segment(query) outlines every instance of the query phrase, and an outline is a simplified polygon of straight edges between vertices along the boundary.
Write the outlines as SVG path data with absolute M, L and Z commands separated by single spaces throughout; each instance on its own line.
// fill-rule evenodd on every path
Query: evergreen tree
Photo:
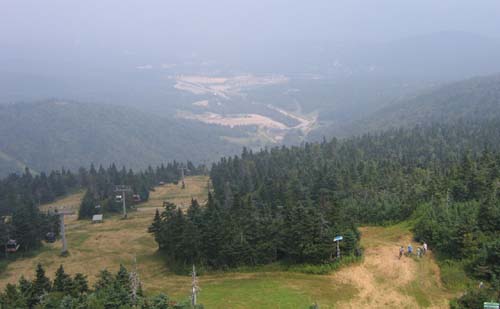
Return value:
M 62 292 L 71 291 L 71 277 L 67 274 L 64 271 L 63 265 L 60 265 L 55 274 L 55 276 L 53 284 L 53 290 L 56 291 Z
M 113 284 L 114 280 L 113 276 L 108 270 L 104 269 L 105 270 L 101 270 L 97 277 L 97 280 L 94 286 L 94 289 L 97 290 L 105 289 Z
M 154 309 L 168 309 L 169 307 L 170 301 L 167 295 L 161 293 L 157 295 L 148 299 L 148 304 L 149 308 Z
M 24 308 L 28 307 L 27 301 L 26 300 L 23 294 L 18 290 L 16 285 L 11 284 L 7 284 L 7 285 L 4 292 L 0 296 L 0 307 L 3 308 Z
M 32 293 L 33 288 L 32 283 L 23 276 L 21 276 L 18 283 L 19 285 L 19 289 L 22 295 L 26 297 L 31 293 Z
M 70 309 L 85 308 L 81 301 L 77 299 L 75 299 L 70 295 L 65 295 L 62 299 L 60 303 L 59 308 L 66 308 Z
M 45 271 L 40 263 L 38 263 L 36 269 L 36 273 L 35 278 L 32 285 L 34 295 L 38 297 L 39 298 L 43 295 L 50 292 L 51 290 L 51 284 L 50 279 L 46 277 L 45 272 Z
M 130 275 L 126 268 L 121 264 L 120 263 L 120 267 L 115 279 L 117 283 L 127 291 L 130 293 L 131 292 L 131 288 Z
M 82 202 L 79 209 L 78 216 L 79 219 L 84 219 L 91 218 L 96 212 L 96 211 L 95 207 L 98 203 L 93 192 L 91 190 L 87 190 L 82 200 Z
M 74 284 L 74 288 L 77 294 L 80 294 L 87 293 L 89 290 L 87 278 L 86 276 L 80 273 L 76 273 L 73 280 Z
M 27 251 L 38 248 L 40 246 L 42 230 L 41 232 L 40 227 L 41 222 L 38 210 L 33 203 L 29 201 L 22 205 L 18 207 L 14 212 L 12 216 L 12 223 L 13 235 L 11 237 L 16 240 L 20 246 L 21 250 Z
M 500 231 L 500 204 L 496 198 L 496 193 L 494 189 L 493 193 L 489 193 L 488 198 L 480 204 L 478 211 L 478 225 L 481 230 L 488 233 L 492 233 Z
M 148 233 L 152 233 L 153 234 L 156 241 L 158 242 L 159 240 L 159 235 L 162 223 L 162 222 L 159 211 L 160 210 L 156 209 L 154 218 L 152 223 L 148 228 Z
M 19 281 L 19 289 L 21 293 L 21 294 L 26 301 L 28 307 L 31 308 L 36 304 L 39 302 L 39 296 L 35 293 L 34 286 L 32 282 L 27 280 L 24 276 L 21 276 L 20 280 Z

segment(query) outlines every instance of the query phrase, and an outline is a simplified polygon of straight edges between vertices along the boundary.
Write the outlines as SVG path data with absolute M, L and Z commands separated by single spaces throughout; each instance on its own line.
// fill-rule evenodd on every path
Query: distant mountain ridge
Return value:
M 427 125 L 433 123 L 451 123 L 463 120 L 479 120 L 500 119 L 500 74 L 478 77 L 438 86 L 411 97 L 398 100 L 362 119 L 345 125 L 334 125 L 320 130 L 311 135 L 310 139 L 317 139 L 322 135 L 348 136 L 402 127 L 412 127 L 418 125 Z
M 38 171 L 57 169 L 63 167 L 73 169 L 93 163 L 106 165 L 112 163 L 133 168 L 142 168 L 167 161 L 176 160 L 202 162 L 227 154 L 240 152 L 240 146 L 228 143 L 221 136 L 239 136 L 240 132 L 236 129 L 229 130 L 225 128 L 169 118 L 161 118 L 126 107 L 101 104 L 93 104 L 62 101 L 45 101 L 34 103 L 23 103 L 0 106 L 0 175 L 21 170 L 26 166 Z
M 426 124 L 434 122 L 454 122 L 458 120 L 467 120 L 472 119 L 476 120 L 500 118 L 500 74 L 491 76 L 474 78 L 445 85 L 437 88 L 428 92 L 406 100 L 395 105 L 389 106 L 375 113 L 363 122 L 366 129 L 374 129 L 379 130 L 391 127 L 410 126 Z

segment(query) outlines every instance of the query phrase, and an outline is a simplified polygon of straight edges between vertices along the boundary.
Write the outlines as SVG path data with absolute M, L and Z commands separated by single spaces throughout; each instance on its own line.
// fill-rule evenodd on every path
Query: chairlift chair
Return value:
M 134 194 L 133 197 L 134 202 L 141 202 L 141 196 L 138 194 Z
M 116 195 L 115 198 L 115 202 L 120 203 L 118 202 L 122 202 L 122 197 L 123 199 L 122 195 Z
M 45 239 L 47 243 L 54 243 L 56 240 L 56 234 L 53 232 L 49 232 L 45 235 Z
M 16 240 L 12 239 L 9 239 L 6 245 L 6 252 L 11 253 L 16 253 L 20 246 L 20 244 L 18 244 Z

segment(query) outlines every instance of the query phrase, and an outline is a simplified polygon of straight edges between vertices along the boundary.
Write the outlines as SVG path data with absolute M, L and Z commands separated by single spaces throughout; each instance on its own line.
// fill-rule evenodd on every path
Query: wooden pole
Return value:
M 192 291 L 191 304 L 194 308 L 196 306 L 197 300 L 197 293 L 199 289 L 199 288 L 197 284 L 196 271 L 195 266 L 193 263 L 192 270 Z
M 181 179 L 182 187 L 180 188 L 185 189 L 185 182 L 184 167 L 179 168 L 181 169 Z
M 67 244 L 65 232 L 64 214 L 60 214 L 59 216 L 60 220 L 60 230 L 62 242 L 62 246 L 61 255 L 63 255 L 67 253 Z
M 126 203 L 126 195 L 125 191 L 122 191 L 122 202 L 123 214 L 123 218 L 125 219 L 127 218 Z
M 135 304 L 137 300 L 137 294 L 141 284 L 140 281 L 137 268 L 137 262 L 136 255 L 134 255 L 134 270 L 130 273 L 130 277 L 132 290 L 132 298 L 134 302 Z

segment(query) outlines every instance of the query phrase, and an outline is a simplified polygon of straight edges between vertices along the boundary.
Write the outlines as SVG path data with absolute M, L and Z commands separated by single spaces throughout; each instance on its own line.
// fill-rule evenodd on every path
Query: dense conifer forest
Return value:
M 217 268 L 285 261 L 293 263 L 326 263 L 336 254 L 332 239 L 336 235 L 344 235 L 341 250 L 346 255 L 359 253 L 357 224 L 382 224 L 411 219 L 416 221 L 415 232 L 417 240 L 425 241 L 443 258 L 464 260 L 469 275 L 489 282 L 489 294 L 499 290 L 500 230 L 500 151 L 500 121 L 493 120 L 481 122 L 470 121 L 394 130 L 342 140 L 335 139 L 301 146 L 266 149 L 255 153 L 245 149 L 241 156 L 224 158 L 212 166 L 210 174 L 213 186 L 206 207 L 200 207 L 196 200 L 185 213 L 167 202 L 162 213 L 157 212 L 150 230 L 154 234 L 160 248 L 174 261 L 204 264 Z

